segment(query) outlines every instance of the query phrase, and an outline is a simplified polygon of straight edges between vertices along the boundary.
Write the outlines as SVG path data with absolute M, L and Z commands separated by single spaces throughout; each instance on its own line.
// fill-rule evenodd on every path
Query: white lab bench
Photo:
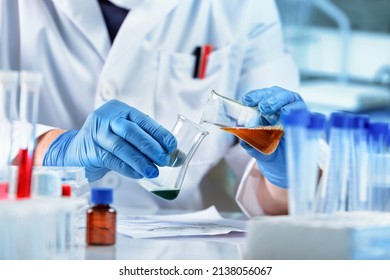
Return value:
M 151 238 L 149 239 L 135 239 L 118 234 L 116 245 L 112 246 L 87 246 L 81 247 L 78 258 L 93 260 L 99 259 L 126 260 L 203 260 L 207 259 L 212 260 L 236 260 L 243 259 L 243 252 L 245 244 L 245 233 L 230 233 L 222 236 L 192 237 Z

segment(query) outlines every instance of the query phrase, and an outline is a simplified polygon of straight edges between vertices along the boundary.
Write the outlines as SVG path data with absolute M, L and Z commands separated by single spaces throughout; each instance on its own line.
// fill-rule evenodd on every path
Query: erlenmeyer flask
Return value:
M 181 115 L 178 115 L 176 123 L 171 131 L 172 134 L 176 137 L 178 145 L 176 150 L 171 155 L 171 160 L 169 166 L 165 167 L 159 167 L 159 176 L 152 179 L 146 179 L 146 178 L 139 180 L 140 184 L 146 189 L 159 197 L 170 200 L 175 199 L 179 193 L 190 161 L 204 137 L 208 135 L 208 132 L 204 128 Z
M 223 130 L 230 132 L 246 142 L 264 154 L 269 155 L 275 151 L 283 135 L 283 130 L 277 115 L 264 115 L 260 113 L 256 107 L 249 107 L 212 91 L 201 119 L 201 123 L 209 123 L 218 126 Z

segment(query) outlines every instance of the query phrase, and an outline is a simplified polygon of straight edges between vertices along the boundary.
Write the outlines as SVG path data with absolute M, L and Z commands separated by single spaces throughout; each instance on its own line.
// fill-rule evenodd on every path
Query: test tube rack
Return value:
M 290 259 L 297 260 L 336 260 L 367 259 L 390 259 L 390 213 L 382 212 L 343 212 L 345 213 L 323 214 L 315 214 L 307 216 L 284 216 L 264 217 L 254 218 L 248 221 L 248 235 L 244 259 L 251 259 L 284 260 Z
M 55 197 L 37 197 L 29 199 L 12 199 L 0 201 L 0 259 L 9 260 L 31 260 L 62 259 L 74 259 L 76 242 L 74 237 L 75 227 L 75 220 L 78 209 L 86 203 L 83 198 Z
M 17 199 L 15 195 L 16 190 L 17 166 L 12 166 L 9 187 L 9 192 L 7 198 L 0 200 L 0 259 L 14 260 L 27 259 L 78 259 L 79 250 L 75 234 L 78 221 L 88 205 L 89 193 L 89 183 L 85 176 L 85 170 L 81 167 L 35 167 L 32 173 L 33 181 L 31 198 Z M 70 188 L 68 196 L 61 197 L 61 185 L 66 185 Z

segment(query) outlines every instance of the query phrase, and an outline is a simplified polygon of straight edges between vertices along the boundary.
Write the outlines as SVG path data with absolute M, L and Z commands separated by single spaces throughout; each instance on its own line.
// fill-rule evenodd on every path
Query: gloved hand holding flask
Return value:
M 242 103 L 247 106 L 256 106 L 262 115 L 261 125 L 273 125 L 278 122 L 282 115 L 288 114 L 292 110 L 307 108 L 301 96 L 298 94 L 279 87 L 272 87 L 252 91 L 244 95 L 242 99 Z M 244 141 L 240 141 L 241 146 L 246 150 L 249 155 L 256 159 L 257 165 L 264 176 L 273 184 L 283 188 L 287 188 L 287 168 L 285 150 L 285 140 L 283 136 L 276 150 L 272 154 L 266 155 L 249 145 Z
M 81 166 L 85 167 L 87 178 L 91 181 L 97 180 L 104 176 L 108 171 L 112 170 L 131 178 L 153 178 L 158 176 L 158 166 L 167 166 L 170 162 L 170 154 L 175 151 L 177 144 L 175 137 L 166 129 L 145 114 L 117 100 L 111 100 L 90 114 L 80 130 L 69 130 L 58 136 L 50 145 L 43 158 L 43 166 Z

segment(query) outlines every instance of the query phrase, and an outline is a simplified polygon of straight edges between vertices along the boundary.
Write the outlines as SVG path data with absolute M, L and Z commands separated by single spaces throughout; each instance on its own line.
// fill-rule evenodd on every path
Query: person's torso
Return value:
M 88 114 L 94 109 L 110 99 L 118 99 L 146 113 L 167 128 L 172 127 L 178 114 L 182 114 L 195 122 L 199 121 L 210 92 L 213 89 L 224 95 L 237 99 L 236 92 L 246 45 L 246 36 L 250 29 L 250 1 L 189 0 L 185 1 L 171 0 L 160 3 L 156 1 L 142 1 L 131 7 L 131 11 L 125 19 L 112 45 L 98 4 L 95 0 L 74 1 L 56 0 L 43 1 L 19 1 L 20 57 L 19 56 L 20 69 L 41 71 L 44 77 L 44 87 L 40 98 L 39 122 L 45 124 L 63 128 L 80 128 Z M 221 158 L 234 140 L 233 136 L 215 130 L 204 141 L 193 159 L 184 184 L 196 186 L 206 171 Z M 211 44 L 214 49 L 209 56 L 204 79 L 193 78 L 195 58 L 193 52 L 197 46 L 201 46 Z M 126 185 L 126 178 L 112 179 L 112 175 L 108 175 L 103 184 Z M 190 194 L 195 187 L 187 187 L 188 191 L 178 203 L 189 205 L 186 199 L 198 196 Z M 128 192 L 134 192 L 129 185 Z

